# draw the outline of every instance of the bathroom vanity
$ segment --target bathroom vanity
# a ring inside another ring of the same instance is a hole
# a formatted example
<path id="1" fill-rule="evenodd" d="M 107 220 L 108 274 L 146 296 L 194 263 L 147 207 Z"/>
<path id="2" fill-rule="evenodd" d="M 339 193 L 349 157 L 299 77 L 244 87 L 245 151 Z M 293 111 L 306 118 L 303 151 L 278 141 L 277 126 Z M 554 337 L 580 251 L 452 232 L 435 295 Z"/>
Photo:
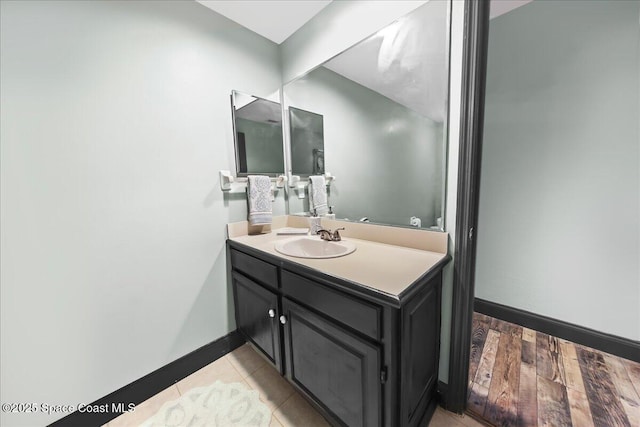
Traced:
<path id="1" fill-rule="evenodd" d="M 344 239 L 355 243 L 357 249 L 349 255 L 327 259 L 296 258 L 283 255 L 274 250 L 275 243 L 292 236 L 278 236 L 275 222 L 271 232 L 254 235 L 245 234 L 246 225 L 230 224 L 227 246 L 232 278 L 237 328 L 294 386 L 311 400 L 333 424 L 351 426 L 417 426 L 430 418 L 435 408 L 439 352 L 442 269 L 450 258 L 447 254 L 447 234 L 443 233 L 332 221 L 325 221 L 323 227 L 345 226 Z M 287 216 L 285 221 L 300 221 Z"/>

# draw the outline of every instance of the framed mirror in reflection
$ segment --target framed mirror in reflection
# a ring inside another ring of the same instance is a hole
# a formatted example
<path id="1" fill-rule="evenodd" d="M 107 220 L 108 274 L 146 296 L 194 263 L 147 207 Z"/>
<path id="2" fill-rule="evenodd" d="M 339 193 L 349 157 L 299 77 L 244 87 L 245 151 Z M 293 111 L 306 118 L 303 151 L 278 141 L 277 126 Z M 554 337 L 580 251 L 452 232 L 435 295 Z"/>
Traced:
<path id="1" fill-rule="evenodd" d="M 304 176 L 325 174 L 324 161 L 324 128 L 322 115 L 290 106 L 289 109 L 289 120 L 291 144 L 291 167 L 293 175 Z"/>
<path id="2" fill-rule="evenodd" d="M 290 116 L 290 141 L 293 175 L 304 175 L 296 167 L 293 154 L 298 152 L 299 134 L 313 133 L 312 129 L 298 129 L 304 122 L 296 117 L 299 111 L 311 111 L 323 118 L 323 157 L 328 171 L 338 178 L 331 184 L 328 203 L 333 206 L 337 218 L 356 220 L 367 218 L 370 222 L 391 225 L 443 229 L 446 164 L 446 140 L 448 77 L 448 1 L 430 1 L 368 38 L 297 79 L 284 86 L 284 100 Z M 308 199 L 288 197 L 289 213 L 308 213 Z"/>
<path id="3" fill-rule="evenodd" d="M 284 174 L 283 130 L 282 132 L 282 111 L 281 104 L 270 100 L 242 93 L 234 90 L 231 95 L 236 167 L 236 176 L 245 177 L 250 174 L 260 174 L 274 176 Z"/>

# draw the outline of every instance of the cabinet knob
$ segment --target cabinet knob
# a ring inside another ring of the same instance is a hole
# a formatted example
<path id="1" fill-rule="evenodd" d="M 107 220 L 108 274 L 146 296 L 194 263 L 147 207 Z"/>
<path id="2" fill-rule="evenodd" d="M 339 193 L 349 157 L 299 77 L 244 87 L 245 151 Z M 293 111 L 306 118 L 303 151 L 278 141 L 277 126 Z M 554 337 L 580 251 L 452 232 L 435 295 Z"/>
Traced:
<path id="1" fill-rule="evenodd" d="M 275 313 L 274 309 L 269 309 L 268 314 L 270 318 L 274 318 L 275 317 Z"/>
<path id="2" fill-rule="evenodd" d="M 287 320 L 286 316 L 282 315 L 281 315 L 279 319 L 281 324 L 286 324 Z"/>

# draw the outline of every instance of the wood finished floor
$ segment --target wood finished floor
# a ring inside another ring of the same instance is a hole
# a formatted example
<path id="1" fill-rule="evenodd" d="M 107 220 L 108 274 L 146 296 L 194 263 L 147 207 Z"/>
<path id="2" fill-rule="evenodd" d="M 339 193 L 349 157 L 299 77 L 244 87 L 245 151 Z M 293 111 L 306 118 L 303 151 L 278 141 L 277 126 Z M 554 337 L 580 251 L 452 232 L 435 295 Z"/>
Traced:
<path id="1" fill-rule="evenodd" d="M 469 377 L 468 411 L 496 426 L 611 427 L 640 427 L 640 364 L 529 329 L 474 312 Z"/>

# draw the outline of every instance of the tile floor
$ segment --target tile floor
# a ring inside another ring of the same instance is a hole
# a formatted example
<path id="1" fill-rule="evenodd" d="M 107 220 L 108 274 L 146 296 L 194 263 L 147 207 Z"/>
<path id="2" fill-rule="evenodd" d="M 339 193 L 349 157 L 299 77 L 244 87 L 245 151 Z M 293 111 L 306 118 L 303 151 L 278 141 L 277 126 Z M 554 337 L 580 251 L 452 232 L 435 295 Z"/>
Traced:
<path id="1" fill-rule="evenodd" d="M 269 364 L 253 350 L 250 345 L 246 344 L 180 381 L 137 406 L 134 412 L 124 414 L 105 425 L 109 427 L 136 426 L 155 414 L 165 402 L 175 400 L 192 388 L 208 385 L 218 380 L 225 382 L 238 382 L 259 392 L 260 400 L 272 410 L 271 426 L 312 427 L 329 426 L 326 420 Z M 467 416 L 457 416 L 438 407 L 428 427 L 479 427 L 484 425 Z"/>

